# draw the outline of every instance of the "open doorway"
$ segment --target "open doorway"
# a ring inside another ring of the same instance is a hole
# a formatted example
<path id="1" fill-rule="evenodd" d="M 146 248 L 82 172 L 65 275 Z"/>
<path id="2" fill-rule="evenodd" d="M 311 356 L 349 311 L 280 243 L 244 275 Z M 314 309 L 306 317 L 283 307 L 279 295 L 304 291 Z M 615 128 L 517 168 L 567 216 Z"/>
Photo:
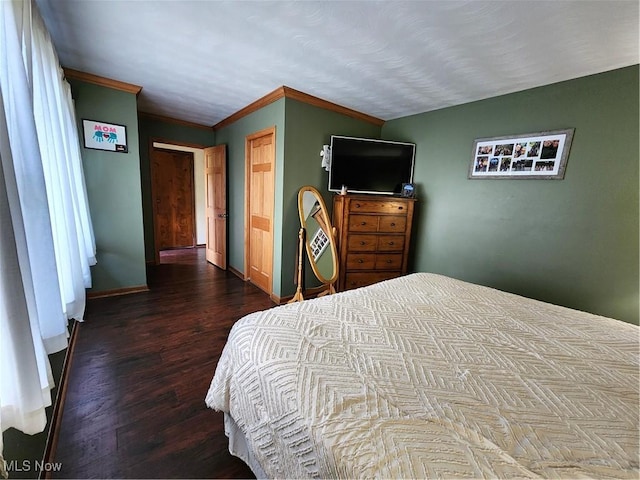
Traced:
<path id="1" fill-rule="evenodd" d="M 204 149 L 191 146 L 154 141 L 150 149 L 153 218 L 154 232 L 154 259 L 156 264 L 165 263 L 173 263 L 181 257 L 177 250 L 185 248 L 189 249 L 204 248 L 206 241 L 205 199 L 204 184 Z"/>

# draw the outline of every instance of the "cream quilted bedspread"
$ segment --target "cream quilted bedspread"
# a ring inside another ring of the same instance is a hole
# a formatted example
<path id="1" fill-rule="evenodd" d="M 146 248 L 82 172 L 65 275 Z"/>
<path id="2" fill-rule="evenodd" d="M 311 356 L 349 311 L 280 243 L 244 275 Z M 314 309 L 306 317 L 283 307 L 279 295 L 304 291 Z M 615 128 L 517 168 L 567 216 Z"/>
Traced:
<path id="1" fill-rule="evenodd" d="M 272 478 L 586 478 L 639 478 L 639 329 L 635 326 L 436 275 L 419 273 L 360 289 L 251 314 L 235 323 L 205 399 L 209 407 L 229 413 L 243 432 L 265 473 Z"/>

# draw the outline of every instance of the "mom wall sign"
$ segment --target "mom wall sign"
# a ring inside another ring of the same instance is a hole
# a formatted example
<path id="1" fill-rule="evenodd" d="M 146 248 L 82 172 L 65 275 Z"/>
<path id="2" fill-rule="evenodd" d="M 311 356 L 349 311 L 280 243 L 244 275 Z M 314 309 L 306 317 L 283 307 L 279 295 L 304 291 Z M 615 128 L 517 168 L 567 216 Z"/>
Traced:
<path id="1" fill-rule="evenodd" d="M 126 131 L 126 127 L 122 125 L 113 124 L 91 120 L 83 119 L 83 130 L 84 144 L 85 148 L 124 153 L 128 153 Z"/>

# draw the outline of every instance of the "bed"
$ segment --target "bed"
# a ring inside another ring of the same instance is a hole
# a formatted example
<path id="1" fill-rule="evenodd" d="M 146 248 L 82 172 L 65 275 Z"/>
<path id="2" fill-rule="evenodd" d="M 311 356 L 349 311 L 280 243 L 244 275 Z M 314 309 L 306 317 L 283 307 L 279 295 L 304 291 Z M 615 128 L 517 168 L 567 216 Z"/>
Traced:
<path id="1" fill-rule="evenodd" d="M 435 274 L 416 273 L 348 292 L 278 307 L 246 316 L 233 326 L 205 399 L 209 407 L 223 412 L 231 453 L 243 459 L 260 478 L 639 478 L 639 329 L 635 325 L 549 304 Z"/>

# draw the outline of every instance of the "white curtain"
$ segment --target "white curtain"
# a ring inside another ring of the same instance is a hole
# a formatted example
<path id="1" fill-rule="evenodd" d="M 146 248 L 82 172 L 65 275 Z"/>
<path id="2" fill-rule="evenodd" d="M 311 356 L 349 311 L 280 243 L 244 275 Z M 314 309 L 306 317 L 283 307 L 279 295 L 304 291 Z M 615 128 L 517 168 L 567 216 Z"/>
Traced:
<path id="1" fill-rule="evenodd" d="M 37 10 L 30 0 L 1 0 L 0 5 L 0 298 L 0 431 L 13 427 L 30 434 L 42 431 L 46 425 L 45 408 L 51 404 L 50 389 L 53 385 L 47 355 L 67 347 L 67 318 L 84 319 L 85 287 L 89 287 L 91 280 L 89 266 L 95 263 L 95 243 L 90 219 L 75 117 L 69 85 L 64 79 L 51 39 Z M 2 440 L 0 435 L 0 470 L 2 465 Z"/>
<path id="2" fill-rule="evenodd" d="M 85 288 L 91 287 L 91 278 L 89 266 L 95 264 L 95 242 L 89 216 L 89 211 L 70 85 L 63 79 L 64 75 L 49 35 L 40 16 L 33 14 L 30 35 L 23 35 L 31 39 L 31 83 L 33 92 L 34 114 L 41 154 L 49 208 L 51 214 L 54 246 L 64 310 L 68 318 L 83 319 L 85 307 Z"/>

